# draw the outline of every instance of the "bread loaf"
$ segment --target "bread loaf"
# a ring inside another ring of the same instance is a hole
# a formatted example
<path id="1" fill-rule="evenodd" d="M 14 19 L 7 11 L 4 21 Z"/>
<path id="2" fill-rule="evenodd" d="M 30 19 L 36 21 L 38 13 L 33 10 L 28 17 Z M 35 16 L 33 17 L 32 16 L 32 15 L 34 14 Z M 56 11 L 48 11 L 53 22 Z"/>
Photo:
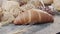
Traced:
<path id="1" fill-rule="evenodd" d="M 39 23 L 37 22 L 42 23 L 47 23 L 55 21 L 54 20 L 52 16 L 44 11 L 36 9 L 32 9 L 30 10 L 29 10 L 20 14 L 19 16 L 18 14 L 18 18 L 17 16 L 15 20 L 14 19 L 14 24 L 26 24 L 35 23 Z"/>

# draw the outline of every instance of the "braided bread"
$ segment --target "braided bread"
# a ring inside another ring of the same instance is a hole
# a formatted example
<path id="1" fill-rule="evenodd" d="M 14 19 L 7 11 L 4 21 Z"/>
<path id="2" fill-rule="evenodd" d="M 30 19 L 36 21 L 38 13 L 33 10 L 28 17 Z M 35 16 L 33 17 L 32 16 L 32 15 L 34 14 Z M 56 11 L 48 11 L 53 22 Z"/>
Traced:
<path id="1" fill-rule="evenodd" d="M 19 15 L 18 14 L 18 18 L 17 16 L 15 20 L 14 19 L 14 24 L 26 24 L 35 23 L 39 22 L 37 23 L 42 23 L 53 22 L 54 21 L 52 16 L 46 12 L 41 10 L 35 9 L 31 9 L 29 10 L 24 12 Z"/>

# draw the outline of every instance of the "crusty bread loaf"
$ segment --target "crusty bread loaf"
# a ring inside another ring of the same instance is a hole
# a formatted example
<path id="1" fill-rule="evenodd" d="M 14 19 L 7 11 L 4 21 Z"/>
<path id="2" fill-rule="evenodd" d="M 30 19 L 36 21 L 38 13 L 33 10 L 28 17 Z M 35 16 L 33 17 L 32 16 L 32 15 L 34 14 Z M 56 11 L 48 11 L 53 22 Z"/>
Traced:
<path id="1" fill-rule="evenodd" d="M 39 22 L 40 23 L 45 23 L 49 22 L 47 23 L 52 22 L 54 21 L 53 17 L 49 14 L 41 10 L 36 9 L 32 9 L 30 10 L 29 10 L 20 14 L 19 16 L 18 14 L 18 18 L 17 16 L 15 20 L 14 19 L 14 24 L 26 24 L 35 23 Z"/>

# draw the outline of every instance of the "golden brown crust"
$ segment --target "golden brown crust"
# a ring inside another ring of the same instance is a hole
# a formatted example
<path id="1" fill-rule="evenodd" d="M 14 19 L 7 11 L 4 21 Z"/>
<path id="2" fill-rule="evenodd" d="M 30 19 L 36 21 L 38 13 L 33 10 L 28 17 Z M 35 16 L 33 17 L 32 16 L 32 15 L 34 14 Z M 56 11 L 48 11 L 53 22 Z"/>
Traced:
<path id="1" fill-rule="evenodd" d="M 38 10 L 33 9 L 29 10 L 25 12 L 24 12 L 17 17 L 14 22 L 14 24 L 27 24 L 39 22 L 41 23 L 44 22 L 42 23 L 48 22 L 52 22 L 53 21 L 53 17 L 49 14 L 45 12 L 45 13 L 41 10 L 42 11 Z"/>
<path id="2" fill-rule="evenodd" d="M 38 12 L 35 11 L 31 11 L 31 21 L 32 23 L 37 22 L 38 22 L 39 18 Z"/>

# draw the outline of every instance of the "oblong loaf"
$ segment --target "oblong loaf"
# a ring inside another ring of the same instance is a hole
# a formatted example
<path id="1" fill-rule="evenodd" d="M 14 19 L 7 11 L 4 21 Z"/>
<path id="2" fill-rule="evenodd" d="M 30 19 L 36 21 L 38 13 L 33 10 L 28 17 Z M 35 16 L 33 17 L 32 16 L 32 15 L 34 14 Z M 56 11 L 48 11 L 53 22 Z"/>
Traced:
<path id="1" fill-rule="evenodd" d="M 24 12 L 19 15 L 18 16 L 14 21 L 14 24 L 30 24 L 33 23 L 31 24 L 36 23 L 47 23 L 55 21 L 54 20 L 52 16 L 46 12 L 38 9 L 31 9 L 29 10 Z"/>

